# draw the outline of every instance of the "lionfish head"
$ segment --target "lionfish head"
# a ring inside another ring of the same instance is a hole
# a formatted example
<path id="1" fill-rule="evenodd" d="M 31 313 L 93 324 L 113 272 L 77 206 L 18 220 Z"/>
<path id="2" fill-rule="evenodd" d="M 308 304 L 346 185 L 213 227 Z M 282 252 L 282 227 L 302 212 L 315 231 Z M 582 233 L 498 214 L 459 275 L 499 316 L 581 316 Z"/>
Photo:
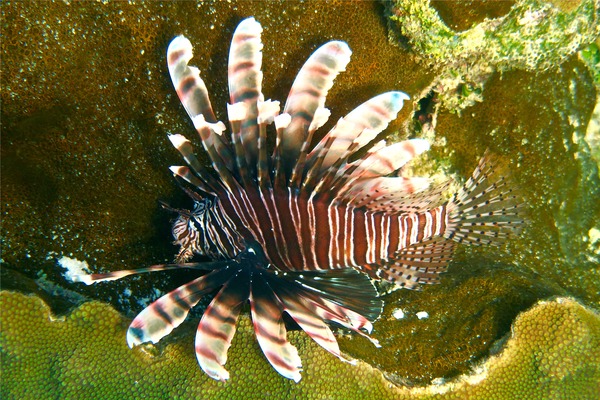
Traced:
<path id="1" fill-rule="evenodd" d="M 213 199 L 208 198 L 197 198 L 194 202 L 194 208 L 190 211 L 186 210 L 170 209 L 180 214 L 175 220 L 172 227 L 172 232 L 174 239 L 174 244 L 179 246 L 180 250 L 176 258 L 176 263 L 184 263 L 190 260 L 195 254 L 199 255 L 214 256 L 211 250 L 210 243 L 203 234 L 207 216 L 207 211 L 213 204 Z"/>

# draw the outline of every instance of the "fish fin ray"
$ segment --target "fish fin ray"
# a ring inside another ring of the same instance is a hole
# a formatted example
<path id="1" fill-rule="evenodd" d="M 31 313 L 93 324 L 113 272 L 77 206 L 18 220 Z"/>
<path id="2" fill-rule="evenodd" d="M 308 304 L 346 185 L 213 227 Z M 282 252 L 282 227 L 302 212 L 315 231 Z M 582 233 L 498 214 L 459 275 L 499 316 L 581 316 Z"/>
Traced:
<path id="1" fill-rule="evenodd" d="M 315 271 L 287 272 L 286 277 L 302 287 L 304 291 L 309 291 L 314 294 L 333 302 L 344 308 L 350 309 L 359 314 L 372 321 L 376 320 L 380 315 L 382 307 L 382 302 L 377 296 L 377 292 L 370 279 L 364 274 L 351 267 L 338 269 L 322 270 Z"/>
<path id="2" fill-rule="evenodd" d="M 381 265 L 373 265 L 369 272 L 381 279 L 392 282 L 398 287 L 402 288 L 420 290 L 420 284 L 432 284 L 439 283 L 439 274 L 445 272 L 447 266 L 452 259 L 455 243 L 454 241 L 439 237 L 414 244 L 405 248 L 400 251 L 389 261 Z"/>
<path id="3" fill-rule="evenodd" d="M 378 346 L 378 342 L 361 330 L 372 331 L 372 322 L 378 318 L 382 311 L 383 303 L 377 296 L 377 291 L 367 276 L 350 268 L 341 270 L 288 272 L 283 276 L 266 276 L 269 285 L 280 299 L 283 308 L 289 307 L 292 311 L 287 313 L 294 319 L 302 317 L 303 313 L 307 311 L 313 314 L 315 318 L 339 325 L 353 331 L 366 338 Z M 326 331 L 322 331 L 319 326 L 308 326 L 308 333 L 317 343 L 322 344 L 317 338 L 324 341 L 324 348 L 333 354 L 340 357 L 335 351 L 336 345 L 328 341 Z M 294 301 L 299 301 L 302 307 L 296 311 Z M 344 294 L 338 294 L 346 287 Z M 294 310 L 301 314 L 293 315 Z"/>
<path id="4" fill-rule="evenodd" d="M 281 159 L 285 182 L 291 177 L 292 170 L 297 163 L 303 143 L 309 142 L 308 137 L 313 120 L 318 109 L 323 109 L 327 92 L 331 87 L 336 76 L 344 70 L 350 59 L 351 51 L 346 43 L 338 41 L 331 41 L 318 48 L 308 59 L 298 73 L 288 96 L 283 113 L 291 115 L 291 121 L 282 133 L 280 142 L 274 151 Z"/>
<path id="5" fill-rule="evenodd" d="M 225 283 L 221 289 L 213 299 L 205 311 L 198 326 L 195 341 L 195 351 L 198 362 L 203 371 L 212 378 L 223 381 L 229 379 L 229 372 L 224 368 L 227 358 L 227 354 L 236 330 L 236 324 L 243 304 L 249 296 L 248 274 L 241 270 L 239 275 L 235 276 Z"/>
<path id="6" fill-rule="evenodd" d="M 261 40 L 262 26 L 252 17 L 244 20 L 236 27 L 231 43 L 228 65 L 228 80 L 231 105 L 236 106 L 240 109 L 238 113 L 228 113 L 232 129 L 231 133 L 240 172 L 245 184 L 251 184 L 251 178 L 256 177 L 256 168 L 258 157 L 258 127 L 257 123 L 258 111 L 257 103 L 263 100 L 262 89 L 262 51 L 263 45 Z"/>
<path id="7" fill-rule="evenodd" d="M 525 222 L 525 205 L 516 186 L 507 172 L 509 166 L 487 151 L 481 159 L 472 176 L 454 196 L 448 201 L 447 210 L 448 220 L 444 237 L 458 242 L 479 245 L 487 244 L 499 245 L 511 235 L 519 232 Z"/>
<path id="8" fill-rule="evenodd" d="M 341 201 L 346 202 L 357 208 L 363 207 L 367 209 L 375 211 L 383 210 L 391 212 L 403 212 L 414 211 L 415 200 L 419 198 L 419 194 L 429 189 L 430 180 L 427 178 L 413 177 L 409 178 L 401 177 L 377 177 L 375 178 L 357 180 L 345 186 L 342 190 Z"/>
<path id="9" fill-rule="evenodd" d="M 184 321 L 190 309 L 195 306 L 204 295 L 222 285 L 228 279 L 230 272 L 226 267 L 211 272 L 188 283 L 172 291 L 155 301 L 136 316 L 130 325 L 127 332 L 127 342 L 130 347 L 149 341 L 156 343 Z"/>
<path id="10" fill-rule="evenodd" d="M 341 355 L 338 343 L 330 328 L 325 323 L 323 319 L 319 318 L 311 308 L 312 304 L 301 297 L 295 296 L 295 293 L 282 290 L 278 290 L 277 295 L 284 307 L 284 309 L 300 327 L 304 331 L 318 344 L 330 353 L 344 361 L 351 362 Z"/>
<path id="11" fill-rule="evenodd" d="M 108 273 L 94 274 L 79 274 L 75 275 L 71 278 L 73 282 L 82 282 L 88 285 L 100 282 L 117 280 L 128 276 L 143 273 L 163 271 L 185 268 L 204 270 L 209 270 L 222 267 L 228 263 L 226 262 L 206 262 L 202 263 L 186 263 L 164 264 L 155 265 L 148 267 L 135 269 L 114 271 Z"/>
<path id="12" fill-rule="evenodd" d="M 216 120 L 208 95 L 207 88 L 200 76 L 198 69 L 187 65 L 193 56 L 192 46 L 189 40 L 183 36 L 178 36 L 171 42 L 167 51 L 167 60 L 170 76 L 179 98 L 199 134 L 203 144 L 213 163 L 218 165 L 223 164 L 230 171 L 234 170 L 230 146 L 219 137 L 220 128 L 201 131 L 205 126 L 218 127 L 224 125 Z M 193 161 L 194 165 L 190 164 L 194 170 L 198 164 Z M 223 171 L 216 170 L 221 175 Z M 182 153 L 188 162 L 186 155 Z"/>
<path id="13" fill-rule="evenodd" d="M 251 313 L 255 334 L 264 355 L 275 370 L 283 376 L 296 382 L 300 381 L 301 377 L 300 373 L 302 365 L 297 349 L 287 340 L 285 324 L 282 318 L 282 308 L 271 288 L 261 279 L 257 279 L 253 281 L 250 295 Z"/>
<path id="14" fill-rule="evenodd" d="M 210 122 L 216 122 L 216 120 L 209 98 L 207 89 L 205 83 L 200 77 L 198 69 L 187 65 L 193 56 L 192 46 L 189 40 L 183 36 L 179 36 L 171 41 L 167 51 L 167 57 L 168 69 L 174 86 L 180 100 L 192 120 L 198 115 L 204 115 L 205 119 Z"/>
<path id="15" fill-rule="evenodd" d="M 357 149 L 361 148 L 371 141 L 388 126 L 389 122 L 395 119 L 402 106 L 404 101 L 409 99 L 407 95 L 401 92 L 387 92 L 374 97 L 360 105 L 340 120 L 321 140 L 313 149 L 308 158 L 311 165 L 321 151 L 325 151 L 324 158 L 321 168 L 323 171 L 344 155 L 352 143 L 358 143 Z M 325 145 L 330 138 L 334 139 L 329 146 Z"/>
<path id="16" fill-rule="evenodd" d="M 377 142 L 361 159 L 348 163 L 348 158 L 355 150 L 358 144 L 352 143 L 344 156 L 326 169 L 321 168 L 318 163 L 325 160 L 318 157 L 314 165 L 307 174 L 307 182 L 305 190 L 310 190 L 315 194 L 328 197 L 336 197 L 337 202 L 346 202 L 373 210 L 392 212 L 400 212 L 414 201 L 413 192 L 424 192 L 428 185 L 428 181 L 422 178 L 393 177 L 389 175 L 401 168 L 416 156 L 429 149 L 429 143 L 423 139 L 411 139 L 387 146 L 384 141 Z M 321 171 L 315 175 L 315 166 L 319 166 Z M 383 200 L 387 200 L 384 205 Z"/>
<path id="17" fill-rule="evenodd" d="M 386 146 L 374 152 L 370 152 L 363 158 L 354 162 L 357 166 L 350 175 L 351 178 L 365 178 L 386 176 L 399 169 L 415 157 L 421 154 L 429 149 L 429 141 L 422 139 L 409 139 Z"/>

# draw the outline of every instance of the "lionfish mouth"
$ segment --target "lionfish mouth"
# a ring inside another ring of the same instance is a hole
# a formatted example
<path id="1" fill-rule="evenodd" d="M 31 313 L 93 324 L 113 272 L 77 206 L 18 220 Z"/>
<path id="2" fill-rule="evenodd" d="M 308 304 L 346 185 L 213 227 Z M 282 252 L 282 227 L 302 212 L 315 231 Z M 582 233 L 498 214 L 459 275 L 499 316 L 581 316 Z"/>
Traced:
<path id="1" fill-rule="evenodd" d="M 179 98 L 191 118 L 214 170 L 208 171 L 195 156 L 191 143 L 181 135 L 168 136 L 188 165 L 170 167 L 176 180 L 195 203 L 193 211 L 172 209 L 180 214 L 173 227 L 175 242 L 181 247 L 176 263 L 139 269 L 79 276 L 76 280 L 89 284 L 139 273 L 184 268 L 206 270 L 210 272 L 157 299 L 133 320 L 126 335 L 129 346 L 159 341 L 185 320 L 189 312 L 206 295 L 218 290 L 202 317 L 196 333 L 195 350 L 200 367 L 213 379 L 226 380 L 230 376 L 224 366 L 242 306 L 249 301 L 255 334 L 266 359 L 283 377 L 300 381 L 301 362 L 295 347 L 288 342 L 283 318 L 286 313 L 318 344 L 341 360 L 352 362 L 342 355 L 329 324 L 334 323 L 376 342 L 368 336 L 383 307 L 372 280 L 384 279 L 398 288 L 418 289 L 420 284 L 437 283 L 451 258 L 455 242 L 498 244 L 519 226 L 521 205 L 505 176 L 497 177 L 496 163 L 486 154 L 471 178 L 449 202 L 439 205 L 445 185 L 430 188 L 427 178 L 397 176 L 399 170 L 414 157 L 430 148 L 428 142 L 418 138 L 388 145 L 381 140 L 360 157 L 353 157 L 394 120 L 408 96 L 401 92 L 387 92 L 370 99 L 345 116 L 312 148 L 310 144 L 314 133 L 326 122 L 331 112 L 324 107 L 327 92 L 350 59 L 351 51 L 345 42 L 331 41 L 317 49 L 298 72 L 281 115 L 278 101 L 264 100 L 261 90 L 262 27 L 253 17 L 242 21 L 233 34 L 228 68 L 231 105 L 227 105 L 232 137 L 224 136 L 225 124 L 217 120 L 198 69 L 187 65 L 192 57 L 192 44 L 183 36 L 176 37 L 167 48 L 168 69 Z M 267 128 L 274 122 L 275 148 L 271 156 L 267 154 Z M 196 254 L 207 255 L 217 261 L 203 263 L 187 262 Z"/>

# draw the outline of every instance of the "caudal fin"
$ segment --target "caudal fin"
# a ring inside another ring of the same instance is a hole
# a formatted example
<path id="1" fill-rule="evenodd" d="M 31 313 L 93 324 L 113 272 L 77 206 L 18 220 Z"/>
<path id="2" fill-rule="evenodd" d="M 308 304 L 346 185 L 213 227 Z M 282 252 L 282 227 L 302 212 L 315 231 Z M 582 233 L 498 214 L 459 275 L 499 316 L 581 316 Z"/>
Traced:
<path id="1" fill-rule="evenodd" d="M 519 231 L 524 222 L 524 204 L 508 175 L 508 167 L 487 152 L 480 161 L 472 176 L 465 184 L 450 200 L 447 205 L 447 224 L 444 236 L 457 242 L 480 245 L 485 244 L 499 245 L 510 235 Z"/>

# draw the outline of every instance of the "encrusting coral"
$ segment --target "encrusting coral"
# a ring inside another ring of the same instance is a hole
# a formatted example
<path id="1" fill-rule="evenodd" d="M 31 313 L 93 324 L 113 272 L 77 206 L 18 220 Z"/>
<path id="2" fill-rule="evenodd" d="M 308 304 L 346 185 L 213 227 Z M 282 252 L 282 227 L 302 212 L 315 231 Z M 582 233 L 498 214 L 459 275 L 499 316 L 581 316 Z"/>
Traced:
<path id="1" fill-rule="evenodd" d="M 181 340 L 159 347 L 150 346 L 130 351 L 123 340 L 127 323 L 116 311 L 107 305 L 96 302 L 85 303 L 64 318 L 56 318 L 39 298 L 3 290 L 0 295 L 2 333 L 0 343 L 2 350 L 2 398 L 36 399 L 47 398 L 125 399 L 130 398 L 221 398 L 236 399 L 263 398 L 267 395 L 274 398 L 356 399 L 474 399 L 547 398 L 590 399 L 600 397 L 600 316 L 573 300 L 565 297 L 541 302 L 519 316 L 513 325 L 512 334 L 501 352 L 477 367 L 474 373 L 460 377 L 448 383 L 416 388 L 397 387 L 386 380 L 381 372 L 362 362 L 354 366 L 339 362 L 299 332 L 291 332 L 288 337 L 298 347 L 306 367 L 303 380 L 298 384 L 282 379 L 270 368 L 258 349 L 249 318 L 242 318 L 230 352 L 231 380 L 225 384 L 210 379 L 199 370 L 186 340 Z"/>
<path id="2" fill-rule="evenodd" d="M 558 67 L 583 46 L 593 42 L 599 35 L 599 3 L 595 0 L 570 1 L 572 8 L 537 0 L 518 0 L 503 16 L 484 20 L 461 32 L 456 31 L 443 21 L 434 6 L 427 0 L 397 0 L 390 3 L 389 12 L 392 29 L 401 37 L 407 40 L 411 49 L 433 66 L 440 72 L 433 85 L 441 101 L 448 109 L 460 111 L 478 101 L 482 101 L 483 86 L 493 72 L 513 70 L 539 71 Z M 462 2 L 448 2 L 446 8 L 456 8 L 455 15 L 466 16 Z M 499 8 L 505 11 L 506 3 L 500 2 Z"/>

